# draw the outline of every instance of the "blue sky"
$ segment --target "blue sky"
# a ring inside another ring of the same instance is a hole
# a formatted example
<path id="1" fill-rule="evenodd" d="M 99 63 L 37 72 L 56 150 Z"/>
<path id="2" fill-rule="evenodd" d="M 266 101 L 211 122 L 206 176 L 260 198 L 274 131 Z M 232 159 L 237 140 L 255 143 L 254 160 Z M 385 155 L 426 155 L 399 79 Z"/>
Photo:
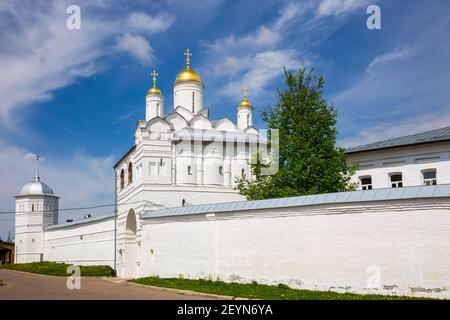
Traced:
<path id="1" fill-rule="evenodd" d="M 166 114 L 172 110 L 172 86 L 177 73 L 184 67 L 183 51 L 189 47 L 193 53 L 192 67 L 199 72 L 205 83 L 205 102 L 214 120 L 225 116 L 235 120 L 236 107 L 241 99 L 241 89 L 244 82 L 248 87 L 249 99 L 255 107 L 255 125 L 264 128 L 260 115 L 262 108 L 276 102 L 276 89 L 283 89 L 283 66 L 293 70 L 303 65 L 312 66 L 326 78 L 326 97 L 338 110 L 339 145 L 348 146 L 450 125 L 450 67 L 450 3 L 445 0 L 425 1 L 375 0 L 259 1 L 255 0 L 243 1 L 207 0 L 203 1 L 126 1 L 120 0 L 52 1 L 0 0 L 0 171 L 3 181 L 0 186 L 0 211 L 14 210 L 14 197 L 33 176 L 32 153 L 42 154 L 42 177 L 61 197 L 61 208 L 113 202 L 113 163 L 132 145 L 135 122 L 144 118 L 146 92 L 151 85 L 150 72 L 155 68 L 160 74 L 158 84 L 166 98 Z M 382 30 L 369 30 L 366 26 L 368 4 L 376 4 L 381 8 Z M 66 9 L 71 3 L 81 7 L 81 30 L 66 29 Z M 13 214 L 0 216 L 0 236 L 4 238 L 13 226 Z M 82 213 L 62 213 L 63 218 Z"/>

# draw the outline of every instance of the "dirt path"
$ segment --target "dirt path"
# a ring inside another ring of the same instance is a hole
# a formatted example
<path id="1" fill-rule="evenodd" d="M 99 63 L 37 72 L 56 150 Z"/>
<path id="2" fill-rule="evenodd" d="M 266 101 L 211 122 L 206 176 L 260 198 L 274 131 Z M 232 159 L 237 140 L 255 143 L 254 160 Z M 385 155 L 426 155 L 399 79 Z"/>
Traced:
<path id="1" fill-rule="evenodd" d="M 0 278 L 6 282 L 6 286 L 0 286 L 0 300 L 81 300 L 167 300 L 196 300 L 211 299 L 213 298 L 175 293 L 153 288 L 148 288 L 127 283 L 118 279 L 86 278 L 81 278 L 81 289 L 77 290 L 69 290 L 66 285 L 67 277 L 54 277 L 38 275 L 7 270 L 0 270 Z"/>

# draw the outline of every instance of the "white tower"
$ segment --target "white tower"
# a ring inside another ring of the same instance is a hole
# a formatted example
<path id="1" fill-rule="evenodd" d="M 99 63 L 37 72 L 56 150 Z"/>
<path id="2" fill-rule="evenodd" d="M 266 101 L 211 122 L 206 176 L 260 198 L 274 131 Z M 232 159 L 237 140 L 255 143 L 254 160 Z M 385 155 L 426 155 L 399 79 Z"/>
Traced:
<path id="1" fill-rule="evenodd" d="M 244 130 L 249 127 L 253 126 L 252 117 L 252 110 L 253 108 L 250 103 L 247 99 L 247 91 L 245 85 L 243 89 L 244 93 L 244 98 L 242 102 L 239 105 L 237 109 L 237 119 L 238 129 L 243 130 Z"/>
<path id="2" fill-rule="evenodd" d="M 182 71 L 177 75 L 176 80 L 174 86 L 174 108 L 181 106 L 185 108 L 194 114 L 197 114 L 203 107 L 203 91 L 204 85 L 200 78 L 199 74 L 190 68 L 190 58 L 192 55 L 188 48 L 184 53 L 186 57 L 186 69 Z"/>
<path id="3" fill-rule="evenodd" d="M 152 73 L 151 73 L 153 81 L 153 86 L 148 92 L 146 96 L 146 122 L 153 118 L 158 117 L 164 117 L 164 97 L 161 92 L 156 86 L 156 82 L 158 74 L 154 69 Z"/>
<path id="4" fill-rule="evenodd" d="M 44 245 L 44 228 L 49 225 L 58 223 L 58 205 L 59 197 L 55 196 L 52 189 L 46 184 L 40 180 L 38 162 L 40 157 L 36 155 L 36 173 L 34 181 L 26 184 L 21 190 L 20 195 L 16 196 L 15 235 L 15 245 L 16 263 L 25 263 L 43 261 Z"/>

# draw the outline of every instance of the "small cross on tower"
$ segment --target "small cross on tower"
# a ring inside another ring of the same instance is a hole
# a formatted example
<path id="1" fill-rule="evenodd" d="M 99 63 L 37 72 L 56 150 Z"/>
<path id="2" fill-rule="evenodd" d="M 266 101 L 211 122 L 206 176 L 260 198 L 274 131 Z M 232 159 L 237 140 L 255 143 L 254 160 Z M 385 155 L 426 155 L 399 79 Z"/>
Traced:
<path id="1" fill-rule="evenodd" d="M 151 74 L 153 81 L 153 87 L 156 88 L 156 83 L 157 77 L 160 75 L 155 71 L 157 70 L 153 70 Z"/>
<path id="2" fill-rule="evenodd" d="M 189 49 L 186 49 L 185 53 L 184 54 L 186 57 L 186 68 L 189 69 L 190 67 L 190 57 L 193 55 L 191 54 Z"/>
<path id="3" fill-rule="evenodd" d="M 243 89 L 244 100 L 247 100 L 247 88 L 244 84 Z"/>

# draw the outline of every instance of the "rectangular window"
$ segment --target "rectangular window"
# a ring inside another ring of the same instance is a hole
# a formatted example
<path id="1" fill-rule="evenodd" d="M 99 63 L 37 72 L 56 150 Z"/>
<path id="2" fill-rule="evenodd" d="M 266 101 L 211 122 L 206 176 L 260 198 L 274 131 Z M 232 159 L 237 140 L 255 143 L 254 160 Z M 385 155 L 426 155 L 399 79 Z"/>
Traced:
<path id="1" fill-rule="evenodd" d="M 400 174 L 392 174 L 390 175 L 391 183 L 391 187 L 394 188 L 398 188 L 403 187 L 402 176 L 401 172 Z"/>
<path id="2" fill-rule="evenodd" d="M 364 190 L 371 190 L 372 188 L 372 180 L 371 176 L 367 176 L 369 177 L 361 177 L 360 179 L 361 189 Z"/>
<path id="3" fill-rule="evenodd" d="M 432 170 L 426 170 L 422 171 L 423 179 L 423 184 L 429 186 L 438 184 L 437 183 L 436 174 L 436 170 L 434 169 L 430 169 Z"/>

